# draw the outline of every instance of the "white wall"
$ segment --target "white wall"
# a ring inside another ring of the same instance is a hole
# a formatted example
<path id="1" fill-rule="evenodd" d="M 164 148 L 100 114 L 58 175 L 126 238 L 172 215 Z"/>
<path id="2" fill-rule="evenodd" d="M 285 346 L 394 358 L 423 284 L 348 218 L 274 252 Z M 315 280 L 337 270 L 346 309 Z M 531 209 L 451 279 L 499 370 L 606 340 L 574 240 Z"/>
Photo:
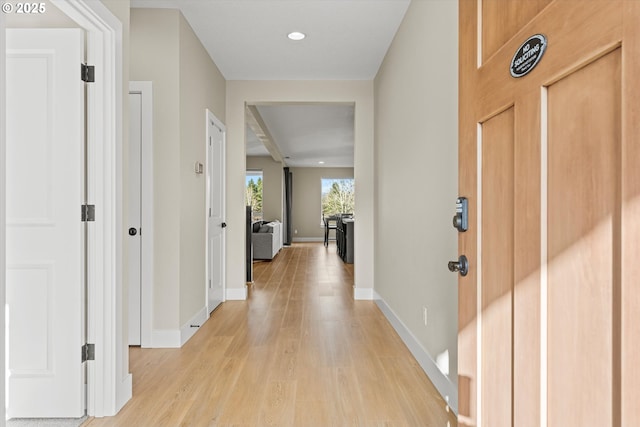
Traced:
<path id="1" fill-rule="evenodd" d="M 283 164 L 279 162 L 274 161 L 272 157 L 268 156 L 250 156 L 246 158 L 246 169 L 263 170 L 263 218 L 266 220 L 278 220 L 282 222 L 284 201 L 283 200 Z"/>
<path id="2" fill-rule="evenodd" d="M 357 183 L 355 196 L 358 219 L 355 225 L 355 298 L 373 298 L 374 214 L 373 123 L 373 81 L 227 81 L 227 88 L 227 241 L 227 287 L 236 290 L 245 290 L 244 242 L 244 190 L 246 157 L 245 146 L 245 104 L 304 102 L 355 103 L 355 136 L 354 161 L 355 179 Z"/>
<path id="3" fill-rule="evenodd" d="M 206 155 L 206 130 L 205 109 L 209 108 L 222 122 L 225 118 L 225 80 L 204 49 L 179 11 L 170 9 L 131 9 L 131 80 L 153 81 L 154 243 L 153 329 L 159 331 L 177 331 L 205 306 L 205 202 L 205 177 L 194 173 L 194 164 L 197 160 L 204 164 Z"/>
<path id="4" fill-rule="evenodd" d="M 292 207 L 293 227 L 299 233 L 293 235 L 294 241 L 298 240 L 307 240 L 312 239 L 324 241 L 324 228 L 321 224 L 321 178 L 354 178 L 354 168 L 290 168 L 293 175 L 293 203 Z M 334 232 L 331 232 L 331 238 L 334 238 Z"/>
<path id="5" fill-rule="evenodd" d="M 179 11 L 164 9 L 131 9 L 131 48 L 130 81 L 153 81 L 153 108 L 154 220 L 154 241 L 153 328 L 159 330 L 174 329 L 179 327 L 180 235 L 180 203 L 176 203 L 180 198 L 180 136 L 179 117 L 180 113 L 179 88 Z"/>
<path id="6" fill-rule="evenodd" d="M 449 354 L 448 377 L 453 386 L 457 381 L 457 276 L 447 271 L 447 260 L 457 259 L 457 233 L 451 225 L 457 191 L 457 2 L 446 0 L 413 1 L 375 79 L 375 99 L 376 212 L 375 287 L 376 291 L 433 360 L 447 350 Z M 423 306 L 428 308 L 428 327 L 423 323 Z"/>
<path id="7" fill-rule="evenodd" d="M 179 162 L 181 179 L 180 194 L 180 326 L 184 325 L 205 305 L 206 293 L 206 174 L 195 175 L 194 166 L 196 161 L 206 165 L 206 127 L 205 112 L 207 108 L 223 123 L 225 119 L 225 81 L 220 72 L 183 16 L 179 14 L 179 53 L 180 156 Z"/>

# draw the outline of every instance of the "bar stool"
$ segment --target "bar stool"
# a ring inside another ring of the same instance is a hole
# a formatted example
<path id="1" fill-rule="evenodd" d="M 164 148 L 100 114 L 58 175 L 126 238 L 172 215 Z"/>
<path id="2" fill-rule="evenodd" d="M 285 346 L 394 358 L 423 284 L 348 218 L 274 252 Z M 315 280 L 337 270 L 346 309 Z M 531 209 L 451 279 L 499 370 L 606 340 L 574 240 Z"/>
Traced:
<path id="1" fill-rule="evenodd" d="M 337 228 L 337 224 L 331 225 L 330 222 L 336 220 L 334 216 L 326 217 L 325 217 L 323 213 L 323 221 L 325 229 L 324 236 L 324 246 L 328 248 L 329 236 L 329 231 L 332 230 L 336 230 Z"/>

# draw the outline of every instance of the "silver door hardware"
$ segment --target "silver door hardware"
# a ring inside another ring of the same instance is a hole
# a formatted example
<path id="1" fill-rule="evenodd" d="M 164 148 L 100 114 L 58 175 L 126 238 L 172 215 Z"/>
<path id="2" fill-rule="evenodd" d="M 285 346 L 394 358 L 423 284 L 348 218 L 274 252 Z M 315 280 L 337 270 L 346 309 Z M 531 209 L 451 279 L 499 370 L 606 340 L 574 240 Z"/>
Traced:
<path id="1" fill-rule="evenodd" d="M 90 361 L 96 360 L 95 359 L 95 344 L 90 344 L 88 343 L 83 345 L 81 349 L 82 353 L 81 358 L 81 362 Z"/>
<path id="2" fill-rule="evenodd" d="M 202 174 L 203 172 L 203 164 L 197 161 L 196 161 L 194 166 L 194 170 L 196 174 Z"/>
<path id="3" fill-rule="evenodd" d="M 81 221 L 84 222 L 91 222 L 95 221 L 95 205 L 81 205 Z"/>
<path id="4" fill-rule="evenodd" d="M 461 255 L 457 261 L 449 261 L 448 266 L 449 271 L 454 272 L 458 272 L 462 276 L 466 276 L 468 272 L 469 265 L 468 260 L 465 255 Z"/>
<path id="5" fill-rule="evenodd" d="M 83 64 L 81 64 L 81 80 L 85 82 L 91 83 L 95 82 L 95 67 L 91 65 Z"/>
<path id="6" fill-rule="evenodd" d="M 453 218 L 453 225 L 459 232 L 463 232 L 467 231 L 468 227 L 468 201 L 466 197 L 459 197 L 456 201 L 456 212 Z"/>

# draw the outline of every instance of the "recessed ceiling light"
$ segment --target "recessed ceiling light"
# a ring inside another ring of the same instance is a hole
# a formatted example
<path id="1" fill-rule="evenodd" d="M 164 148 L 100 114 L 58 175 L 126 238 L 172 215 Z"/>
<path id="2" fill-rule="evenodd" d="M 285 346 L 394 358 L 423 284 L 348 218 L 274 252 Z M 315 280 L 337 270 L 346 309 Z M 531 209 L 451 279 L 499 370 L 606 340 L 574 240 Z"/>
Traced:
<path id="1" fill-rule="evenodd" d="M 303 40 L 306 36 L 307 35 L 301 32 L 299 32 L 295 31 L 288 34 L 287 37 L 292 40 L 297 41 Z"/>
<path id="2" fill-rule="evenodd" d="M 325 164 L 325 162 L 324 161 L 320 161 L 317 163 L 321 164 Z"/>

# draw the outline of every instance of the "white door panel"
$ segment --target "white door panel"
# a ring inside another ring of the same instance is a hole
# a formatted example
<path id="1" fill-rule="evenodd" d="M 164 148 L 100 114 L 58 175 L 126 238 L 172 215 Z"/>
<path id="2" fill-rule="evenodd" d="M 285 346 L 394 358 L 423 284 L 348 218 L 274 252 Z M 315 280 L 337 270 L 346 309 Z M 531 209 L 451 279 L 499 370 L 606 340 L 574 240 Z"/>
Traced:
<path id="1" fill-rule="evenodd" d="M 129 93 L 130 105 L 129 140 L 129 166 L 128 189 L 129 193 L 128 214 L 128 228 L 136 231 L 135 235 L 128 234 L 127 238 L 129 263 L 128 262 L 129 280 L 129 345 L 141 345 L 141 235 L 139 231 L 141 227 L 141 158 L 142 136 L 142 93 Z"/>
<path id="2" fill-rule="evenodd" d="M 224 207 L 225 165 L 224 159 L 225 155 L 225 135 L 221 124 L 216 124 L 212 114 L 208 111 L 207 120 L 208 153 L 207 167 L 209 204 L 207 251 L 208 256 L 207 265 L 208 270 L 207 299 L 209 312 L 213 311 L 224 299 L 225 280 L 224 265 L 224 252 L 225 242 L 224 223 L 225 211 Z"/>
<path id="3" fill-rule="evenodd" d="M 81 353 L 83 320 L 82 316 L 84 264 L 83 225 L 80 219 L 80 207 L 83 202 L 84 153 L 83 142 L 83 83 L 80 79 L 80 66 L 84 52 L 82 31 L 77 29 L 58 29 L 54 30 L 7 30 L 7 240 L 8 380 L 8 417 L 81 417 L 84 413 Z"/>

